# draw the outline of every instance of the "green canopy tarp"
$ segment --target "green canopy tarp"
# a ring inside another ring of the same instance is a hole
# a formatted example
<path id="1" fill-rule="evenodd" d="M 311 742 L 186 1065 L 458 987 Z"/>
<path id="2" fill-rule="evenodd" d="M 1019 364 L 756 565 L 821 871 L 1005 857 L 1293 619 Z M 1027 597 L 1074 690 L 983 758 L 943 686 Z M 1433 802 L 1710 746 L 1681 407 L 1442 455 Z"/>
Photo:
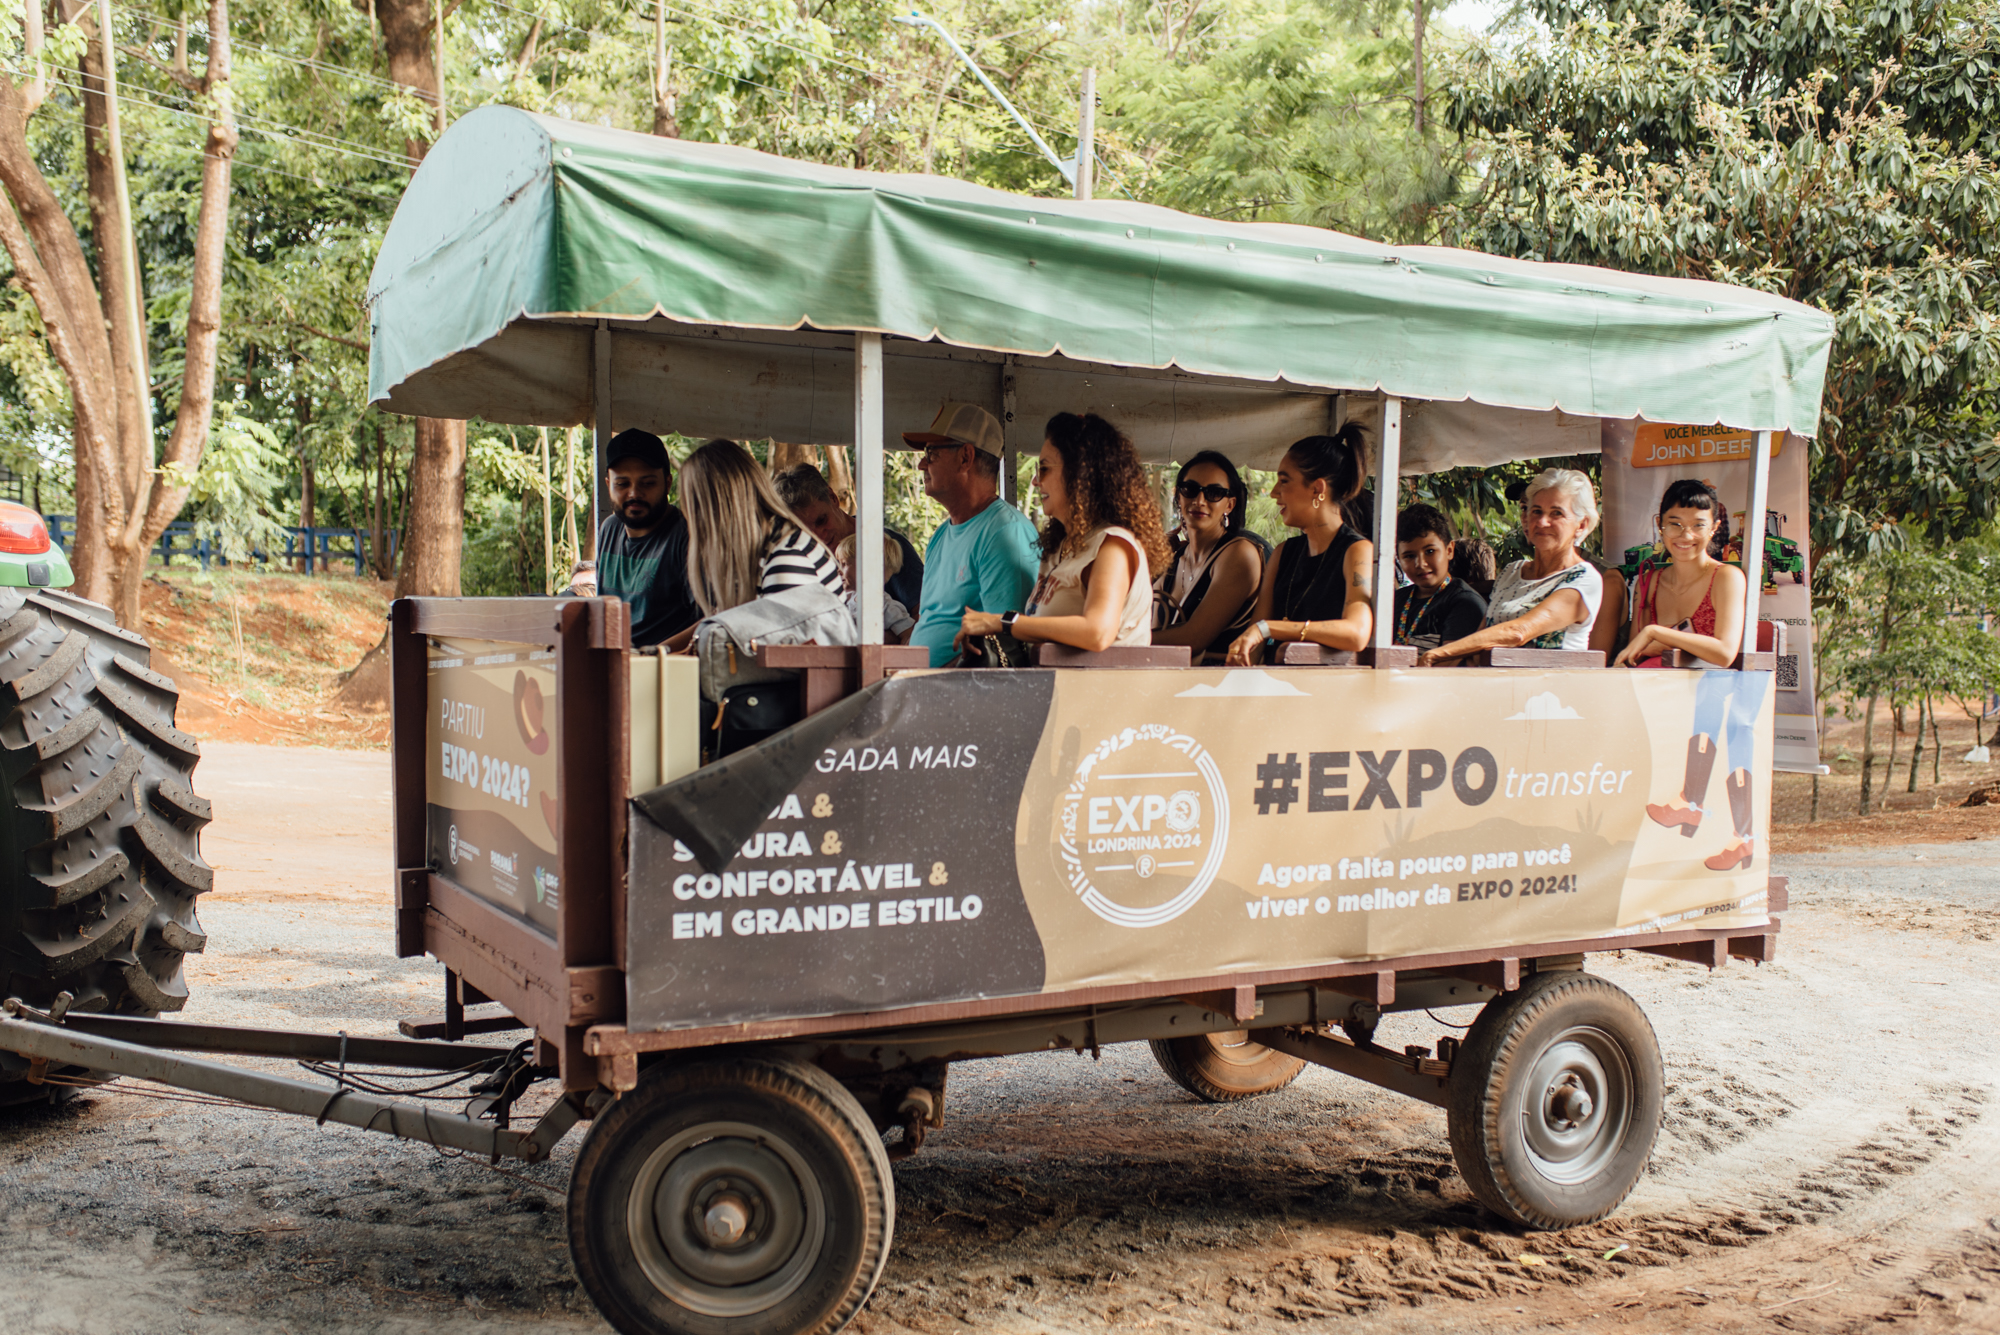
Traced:
<path id="1" fill-rule="evenodd" d="M 650 320 L 649 329 L 875 331 L 944 345 L 1120 368 L 1172 368 L 1202 376 L 1560 414 L 1566 419 L 1631 418 L 1813 433 L 1833 325 L 1827 313 L 1749 289 L 1426 247 L 1392 247 L 1301 225 L 1220 222 L 1129 202 L 1032 199 L 934 176 L 882 174 L 797 162 L 745 149 L 662 139 L 489 106 L 460 119 L 428 154 L 401 203 L 371 276 L 371 397 L 401 411 L 542 423 L 583 420 L 591 399 L 588 322 Z M 517 334 L 472 396 L 451 378 Z"/>

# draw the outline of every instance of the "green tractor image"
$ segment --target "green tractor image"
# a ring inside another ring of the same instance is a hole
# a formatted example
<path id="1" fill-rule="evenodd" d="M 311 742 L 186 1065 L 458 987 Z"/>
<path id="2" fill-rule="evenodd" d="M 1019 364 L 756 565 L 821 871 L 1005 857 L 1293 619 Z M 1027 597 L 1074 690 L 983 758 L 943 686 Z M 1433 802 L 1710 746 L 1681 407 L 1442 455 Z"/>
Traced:
<path id="1" fill-rule="evenodd" d="M 75 580 L 65 552 L 51 540 L 42 516 L 28 506 L 0 500 L 0 976 L 7 993 L 45 1010 L 66 993 L 70 1010 L 146 1016 L 179 1010 L 188 996 L 182 960 L 206 944 L 196 914 L 196 897 L 212 885 L 213 871 L 201 858 L 197 836 L 211 809 L 192 787 L 199 744 L 174 726 L 178 692 L 173 681 L 153 670 L 147 641 L 116 624 L 110 609 L 65 591 Z M 102 1077 L 77 1068 L 56 1068 L 41 1082 L 27 1058 L 0 1053 L 0 1106 L 54 1100 Z"/>
<path id="2" fill-rule="evenodd" d="M 1775 591 L 1778 575 L 1790 575 L 1794 583 L 1804 585 L 1807 581 L 1805 560 L 1797 543 L 1782 536 L 1781 529 L 1788 517 L 1775 511 L 1768 511 L 1764 544 L 1763 592 Z M 1664 566 L 1669 558 L 1655 544 L 1643 544 L 1625 549 L 1623 562 L 1617 567 L 1629 586 L 1644 569 Z M 1725 547 L 1722 560 L 1740 567 L 1742 560 L 1742 514 L 1733 515 L 1733 535 Z"/>
<path id="3" fill-rule="evenodd" d="M 1775 591 L 1780 574 L 1789 574 L 1795 584 L 1804 585 L 1807 581 L 1806 564 L 1798 543 L 1782 536 L 1782 527 L 1789 517 L 1767 509 L 1763 567 L 1763 593 Z M 1731 564 L 1742 565 L 1742 515 L 1734 516 L 1734 534 L 1725 549 L 1723 559 Z"/>

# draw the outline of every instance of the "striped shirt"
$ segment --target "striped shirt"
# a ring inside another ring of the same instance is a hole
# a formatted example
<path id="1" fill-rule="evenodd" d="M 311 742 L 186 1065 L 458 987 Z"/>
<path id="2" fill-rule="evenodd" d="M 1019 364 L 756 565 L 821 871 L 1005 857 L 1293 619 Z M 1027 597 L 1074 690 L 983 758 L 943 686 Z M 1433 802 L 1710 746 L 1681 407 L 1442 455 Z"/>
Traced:
<path id="1" fill-rule="evenodd" d="M 837 597 L 845 596 L 846 588 L 833 555 L 817 537 L 799 527 L 781 522 L 775 529 L 775 540 L 768 548 L 762 562 L 758 592 L 760 596 L 803 584 L 818 582 Z"/>

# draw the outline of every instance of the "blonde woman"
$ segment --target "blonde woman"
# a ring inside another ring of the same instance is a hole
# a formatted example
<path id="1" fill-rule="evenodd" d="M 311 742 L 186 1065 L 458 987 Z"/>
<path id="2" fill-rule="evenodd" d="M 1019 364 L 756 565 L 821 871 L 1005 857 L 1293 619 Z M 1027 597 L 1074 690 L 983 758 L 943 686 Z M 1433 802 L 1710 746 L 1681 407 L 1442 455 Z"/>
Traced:
<path id="1" fill-rule="evenodd" d="M 1425 652 L 1418 661 L 1425 666 L 1446 665 L 1472 653 L 1498 647 L 1586 650 L 1604 593 L 1604 582 L 1594 566 L 1583 558 L 1577 547 L 1599 521 L 1596 499 L 1588 477 L 1578 471 L 1551 468 L 1536 477 L 1527 490 L 1523 527 L 1534 555 L 1501 570 L 1489 599 L 1487 625 L 1474 633 Z"/>
<path id="2" fill-rule="evenodd" d="M 687 458 L 680 471 L 680 504 L 690 529 L 688 563 L 689 583 L 696 602 L 706 617 L 749 602 L 758 597 L 802 584 L 818 583 L 839 599 L 846 589 L 833 553 L 801 524 L 779 496 L 766 472 L 745 449 L 731 440 L 709 440 Z"/>

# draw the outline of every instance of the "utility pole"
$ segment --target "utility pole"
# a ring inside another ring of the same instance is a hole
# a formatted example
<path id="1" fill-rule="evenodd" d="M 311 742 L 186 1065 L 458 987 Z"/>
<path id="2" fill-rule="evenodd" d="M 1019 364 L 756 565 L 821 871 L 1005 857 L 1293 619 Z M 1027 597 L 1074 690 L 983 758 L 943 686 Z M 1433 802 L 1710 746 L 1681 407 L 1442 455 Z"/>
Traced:
<path id="1" fill-rule="evenodd" d="M 1042 137 L 943 25 L 914 9 L 909 15 L 894 16 L 893 21 L 904 25 L 930 28 L 940 36 L 964 65 L 972 71 L 981 84 L 1023 129 L 1035 146 L 1063 177 L 1066 183 L 1074 184 L 1075 174 L 1070 165 L 1059 159 Z"/>
<path id="2" fill-rule="evenodd" d="M 1092 199 L 1094 179 L 1094 119 L 1096 96 L 1094 66 L 1083 70 L 1082 76 L 1076 168 L 1074 184 L 1075 199 L 1086 202 Z"/>

